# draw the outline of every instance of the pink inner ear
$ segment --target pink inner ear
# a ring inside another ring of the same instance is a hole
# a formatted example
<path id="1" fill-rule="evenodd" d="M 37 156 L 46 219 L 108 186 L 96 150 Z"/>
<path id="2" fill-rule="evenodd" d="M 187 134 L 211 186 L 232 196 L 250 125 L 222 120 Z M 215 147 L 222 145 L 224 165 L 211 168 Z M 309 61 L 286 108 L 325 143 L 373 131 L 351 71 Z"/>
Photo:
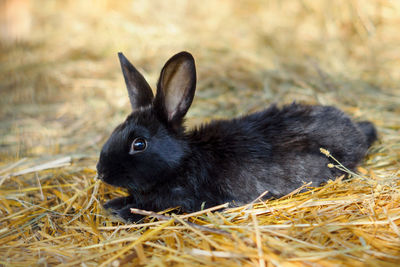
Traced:
<path id="1" fill-rule="evenodd" d="M 184 102 L 189 89 L 190 91 L 191 83 L 190 68 L 191 66 L 189 62 L 183 61 L 167 69 L 164 76 L 164 83 L 165 105 L 168 115 L 168 119 L 172 120 L 177 111 L 185 107 L 181 105 L 183 101 Z"/>

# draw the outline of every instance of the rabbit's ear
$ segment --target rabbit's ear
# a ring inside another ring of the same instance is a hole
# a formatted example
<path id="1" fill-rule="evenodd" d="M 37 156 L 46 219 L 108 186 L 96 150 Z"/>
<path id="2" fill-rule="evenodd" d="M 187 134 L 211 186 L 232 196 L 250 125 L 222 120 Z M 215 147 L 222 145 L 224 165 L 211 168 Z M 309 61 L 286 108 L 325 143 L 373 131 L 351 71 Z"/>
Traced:
<path id="1" fill-rule="evenodd" d="M 157 87 L 157 94 L 155 100 L 155 105 L 156 109 L 161 110 L 163 116 L 171 126 L 178 126 L 181 122 L 184 116 L 188 110 L 193 100 L 196 84 L 196 75 L 195 62 L 193 56 L 187 52 L 180 52 L 168 60 L 161 72 Z"/>
<path id="2" fill-rule="evenodd" d="M 151 104 L 153 99 L 153 93 L 151 88 L 142 75 L 129 61 L 120 51 L 118 54 L 123 74 L 127 88 L 131 105 L 133 110 L 134 110 L 140 107 L 146 106 Z"/>

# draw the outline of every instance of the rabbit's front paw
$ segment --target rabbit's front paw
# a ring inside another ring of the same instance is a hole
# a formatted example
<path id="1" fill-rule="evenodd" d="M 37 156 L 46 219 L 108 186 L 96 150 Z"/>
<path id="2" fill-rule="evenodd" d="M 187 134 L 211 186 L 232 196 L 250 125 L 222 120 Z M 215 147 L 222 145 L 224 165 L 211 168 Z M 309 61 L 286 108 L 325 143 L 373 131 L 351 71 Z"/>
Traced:
<path id="1" fill-rule="evenodd" d="M 117 211 L 114 211 L 113 215 L 114 215 L 120 218 L 126 223 L 139 223 L 143 218 L 144 220 L 145 216 L 131 213 L 131 208 L 134 208 L 130 206 L 127 206 Z"/>
<path id="2" fill-rule="evenodd" d="M 133 204 L 133 200 L 132 197 L 120 197 L 118 198 L 117 198 L 107 201 L 103 206 L 106 210 L 113 211 L 121 210 L 122 209 L 128 205 L 132 205 Z"/>
<path id="3" fill-rule="evenodd" d="M 135 208 L 136 206 L 134 202 L 132 197 L 120 197 L 111 200 L 105 203 L 103 206 L 110 214 L 123 220 L 124 222 L 131 223 L 137 222 L 144 218 L 145 216 L 140 215 L 136 214 L 132 214 L 130 211 L 131 208 Z"/>

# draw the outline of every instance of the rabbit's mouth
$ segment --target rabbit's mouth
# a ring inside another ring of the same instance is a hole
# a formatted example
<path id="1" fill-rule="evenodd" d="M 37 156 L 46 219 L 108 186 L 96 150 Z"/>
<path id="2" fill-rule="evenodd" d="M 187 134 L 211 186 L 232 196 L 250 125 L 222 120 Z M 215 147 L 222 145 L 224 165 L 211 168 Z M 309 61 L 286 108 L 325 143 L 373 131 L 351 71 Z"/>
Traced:
<path id="1" fill-rule="evenodd" d="M 119 186 L 119 182 L 117 180 L 119 179 L 115 179 L 115 177 L 98 172 L 96 178 L 109 185 L 114 186 Z"/>
<path id="2" fill-rule="evenodd" d="M 99 173 L 98 172 L 94 178 L 99 180 L 104 181 L 104 174 Z"/>
<path id="3" fill-rule="evenodd" d="M 151 192 L 157 184 L 149 184 L 148 182 L 144 183 L 139 183 L 130 181 L 130 177 L 124 177 L 124 178 L 119 175 L 117 177 L 104 174 L 105 173 L 98 173 L 96 177 L 96 178 L 100 180 L 104 183 L 108 185 L 114 186 L 121 187 L 126 189 L 133 194 L 146 194 Z"/>

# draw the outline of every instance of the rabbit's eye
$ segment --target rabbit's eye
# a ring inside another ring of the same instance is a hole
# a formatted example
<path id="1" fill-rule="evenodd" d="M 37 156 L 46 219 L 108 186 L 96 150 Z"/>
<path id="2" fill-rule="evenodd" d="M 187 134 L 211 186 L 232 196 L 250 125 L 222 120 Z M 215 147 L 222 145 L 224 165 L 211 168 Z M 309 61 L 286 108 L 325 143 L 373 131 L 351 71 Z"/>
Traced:
<path id="1" fill-rule="evenodd" d="M 129 154 L 133 154 L 144 151 L 147 147 L 147 142 L 144 138 L 140 137 L 137 138 L 133 140 Z"/>

